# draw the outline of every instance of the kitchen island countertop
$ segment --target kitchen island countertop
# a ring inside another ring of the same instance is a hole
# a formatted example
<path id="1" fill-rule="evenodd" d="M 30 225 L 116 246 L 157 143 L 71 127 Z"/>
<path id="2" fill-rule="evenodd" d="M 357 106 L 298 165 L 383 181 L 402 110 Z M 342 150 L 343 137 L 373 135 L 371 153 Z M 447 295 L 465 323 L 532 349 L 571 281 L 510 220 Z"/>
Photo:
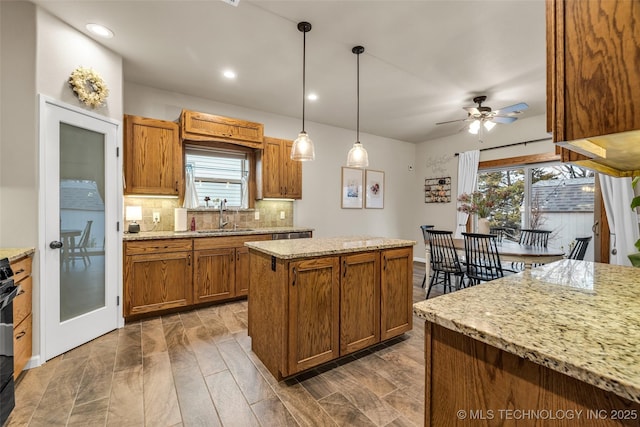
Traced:
<path id="1" fill-rule="evenodd" d="M 0 248 L 0 259 L 7 258 L 12 262 L 24 257 L 32 254 L 35 252 L 35 248 L 31 247 L 24 248 Z"/>
<path id="2" fill-rule="evenodd" d="M 416 244 L 417 241 L 382 237 L 362 236 L 348 236 L 344 237 L 320 238 L 310 238 L 304 239 L 249 242 L 244 244 L 251 249 L 262 252 L 280 259 L 291 259 L 324 256 L 365 251 L 412 246 Z"/>
<path id="3" fill-rule="evenodd" d="M 414 313 L 425 320 L 587 383 L 640 404 L 640 287 L 640 269 L 582 261 L 562 260 L 535 269 L 414 304 Z"/>

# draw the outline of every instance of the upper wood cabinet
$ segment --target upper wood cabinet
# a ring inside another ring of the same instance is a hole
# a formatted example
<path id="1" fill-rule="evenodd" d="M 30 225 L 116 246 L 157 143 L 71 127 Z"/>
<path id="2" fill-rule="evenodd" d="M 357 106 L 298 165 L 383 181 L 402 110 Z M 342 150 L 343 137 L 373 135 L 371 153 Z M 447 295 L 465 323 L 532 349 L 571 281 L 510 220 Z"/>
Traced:
<path id="1" fill-rule="evenodd" d="M 183 110 L 181 116 L 181 135 L 183 140 L 202 141 L 212 141 L 225 142 L 257 149 L 263 149 L 263 124 L 237 119 L 192 111 L 187 110 Z"/>
<path id="2" fill-rule="evenodd" d="M 628 176 L 640 173 L 640 74 L 637 60 L 640 56 L 640 3 L 636 1 L 596 0 L 547 0 L 547 129 L 553 133 L 554 142 L 558 142 L 563 161 L 569 161 L 611 175 Z"/>
<path id="3" fill-rule="evenodd" d="M 257 176 L 258 198 L 281 198 L 302 199 L 302 168 L 301 161 L 290 160 L 290 154 L 293 141 L 268 137 L 264 137 L 264 150 L 257 163 Z"/>
<path id="4" fill-rule="evenodd" d="M 179 138 L 179 127 L 176 123 L 172 122 L 135 116 L 125 115 L 124 120 L 125 127 L 124 142 L 124 193 L 128 195 L 136 194 L 151 195 L 163 195 L 180 196 L 183 186 L 183 180 L 184 172 L 182 151 Z"/>

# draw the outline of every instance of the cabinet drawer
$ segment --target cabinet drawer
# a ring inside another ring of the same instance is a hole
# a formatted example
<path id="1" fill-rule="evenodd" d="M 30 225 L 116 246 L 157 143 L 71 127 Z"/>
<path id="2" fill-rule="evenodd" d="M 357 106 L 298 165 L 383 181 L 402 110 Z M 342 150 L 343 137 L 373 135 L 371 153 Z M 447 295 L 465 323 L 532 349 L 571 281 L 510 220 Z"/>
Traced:
<path id="1" fill-rule="evenodd" d="M 271 240 L 271 234 L 258 234 L 256 235 L 228 236 L 229 237 L 216 237 L 198 238 L 194 239 L 194 250 L 213 249 L 224 248 L 243 247 L 245 242 Z"/>
<path id="2" fill-rule="evenodd" d="M 146 254 L 163 253 L 185 251 L 192 251 L 192 239 L 165 239 L 163 240 L 131 241 L 125 242 L 125 255 Z"/>
<path id="3" fill-rule="evenodd" d="M 18 377 L 31 357 L 32 353 L 32 317 L 30 313 L 23 321 L 14 328 L 14 379 Z"/>
<path id="4" fill-rule="evenodd" d="M 27 257 L 11 263 L 11 267 L 14 273 L 14 281 L 17 283 L 27 277 L 31 275 L 32 263 L 32 257 Z"/>
<path id="5" fill-rule="evenodd" d="M 21 289 L 19 293 L 13 301 L 14 325 L 20 324 L 32 311 L 32 277 L 27 277 L 19 283 Z"/>

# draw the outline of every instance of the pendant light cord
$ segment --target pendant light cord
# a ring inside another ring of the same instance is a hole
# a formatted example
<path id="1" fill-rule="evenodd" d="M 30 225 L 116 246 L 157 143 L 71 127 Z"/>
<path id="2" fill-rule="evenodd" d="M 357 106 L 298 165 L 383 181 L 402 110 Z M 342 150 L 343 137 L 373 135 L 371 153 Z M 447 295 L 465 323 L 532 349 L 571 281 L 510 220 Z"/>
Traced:
<path id="1" fill-rule="evenodd" d="M 305 109 L 306 79 L 306 31 L 303 31 L 303 92 L 302 119 L 302 132 L 305 132 L 305 126 L 304 128 L 305 120 Z"/>
<path id="2" fill-rule="evenodd" d="M 359 78 L 360 74 L 359 69 L 359 61 L 360 55 L 358 52 L 357 57 L 357 142 L 360 143 L 359 134 L 359 101 L 360 87 Z"/>

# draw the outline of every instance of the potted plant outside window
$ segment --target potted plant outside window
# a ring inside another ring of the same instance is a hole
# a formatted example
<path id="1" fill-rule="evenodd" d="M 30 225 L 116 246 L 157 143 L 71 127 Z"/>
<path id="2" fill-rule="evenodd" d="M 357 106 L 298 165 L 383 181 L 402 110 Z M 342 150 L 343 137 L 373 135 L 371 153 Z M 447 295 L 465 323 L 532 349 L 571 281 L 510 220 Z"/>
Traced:
<path id="1" fill-rule="evenodd" d="M 640 252 L 638 252 L 627 255 L 632 265 L 636 267 L 640 267 Z M 632 199 L 631 208 L 634 212 L 636 208 L 640 206 L 640 196 L 636 196 Z M 635 176 L 632 181 L 632 186 L 635 190 L 637 184 L 640 180 L 640 176 Z M 640 238 L 635 243 L 635 247 L 640 251 Z"/>

